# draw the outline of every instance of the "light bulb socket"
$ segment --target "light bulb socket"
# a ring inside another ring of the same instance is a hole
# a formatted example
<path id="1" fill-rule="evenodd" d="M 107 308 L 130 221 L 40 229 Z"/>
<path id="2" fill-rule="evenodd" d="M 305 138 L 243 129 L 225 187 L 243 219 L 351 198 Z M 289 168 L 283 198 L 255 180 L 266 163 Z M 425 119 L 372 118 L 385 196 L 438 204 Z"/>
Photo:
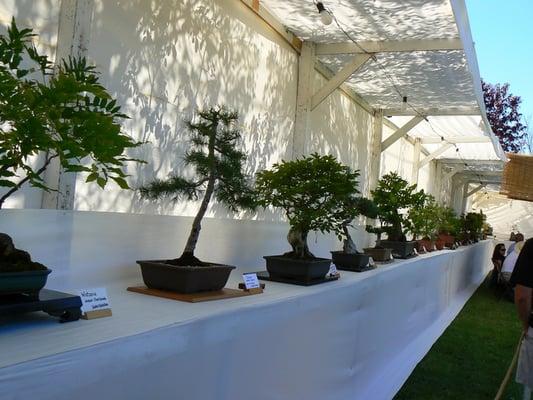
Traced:
<path id="1" fill-rule="evenodd" d="M 318 10 L 319 14 L 323 12 L 326 12 L 326 10 L 322 2 L 318 2 L 317 1 L 316 6 Z"/>

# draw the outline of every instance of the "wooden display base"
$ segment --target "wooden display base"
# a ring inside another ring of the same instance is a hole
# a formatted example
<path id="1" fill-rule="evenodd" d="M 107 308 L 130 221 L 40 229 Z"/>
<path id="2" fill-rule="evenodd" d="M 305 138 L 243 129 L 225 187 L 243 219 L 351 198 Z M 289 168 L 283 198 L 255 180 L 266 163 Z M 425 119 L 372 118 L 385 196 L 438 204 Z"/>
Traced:
<path id="1" fill-rule="evenodd" d="M 258 294 L 263 293 L 263 291 L 265 288 L 265 284 L 263 283 L 261 283 L 259 288 L 246 289 L 244 283 L 239 283 L 238 288 L 247 292 L 251 294 Z"/>
<path id="2" fill-rule="evenodd" d="M 221 290 L 186 294 L 160 290 L 147 288 L 146 286 L 140 286 L 136 287 L 128 287 L 127 290 L 133 292 L 169 299 L 193 303 L 217 300 L 247 296 L 258 294 L 263 292 L 256 292 L 234 289 L 224 288 Z"/>
<path id="3" fill-rule="evenodd" d="M 112 316 L 112 310 L 110 309 L 104 309 L 100 310 L 90 311 L 82 314 L 81 318 L 86 320 L 90 320 L 99 318 L 108 317 Z"/>
<path id="4" fill-rule="evenodd" d="M 308 281 L 303 281 L 287 278 L 271 277 L 268 271 L 258 271 L 257 273 L 258 279 L 263 280 L 284 283 L 297 285 L 302 286 L 311 286 L 324 283 L 335 281 L 339 279 L 340 274 L 332 276 L 327 276 L 320 278 Z"/>

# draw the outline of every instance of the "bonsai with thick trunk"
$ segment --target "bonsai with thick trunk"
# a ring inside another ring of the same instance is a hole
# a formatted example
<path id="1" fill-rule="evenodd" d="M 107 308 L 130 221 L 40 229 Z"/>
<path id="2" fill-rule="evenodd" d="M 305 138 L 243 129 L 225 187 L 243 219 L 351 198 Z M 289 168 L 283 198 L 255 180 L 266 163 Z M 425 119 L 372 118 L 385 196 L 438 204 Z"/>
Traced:
<path id="1" fill-rule="evenodd" d="M 251 209 L 255 208 L 253 192 L 243 171 L 243 163 L 246 157 L 244 153 L 234 148 L 236 144 L 240 139 L 242 134 L 234 127 L 239 115 L 235 112 L 229 111 L 222 107 L 216 107 L 208 110 L 199 112 L 197 121 L 191 121 L 186 124 L 191 135 L 190 144 L 191 148 L 187 153 L 184 160 L 186 165 L 194 168 L 196 175 L 196 179 L 187 179 L 181 176 L 174 175 L 165 180 L 156 180 L 140 188 L 141 197 L 154 200 L 169 196 L 176 200 L 183 198 L 190 200 L 202 199 L 197 213 L 193 221 L 189 236 L 181 256 L 173 260 L 168 260 L 168 263 L 183 266 L 202 266 L 211 264 L 202 262 L 194 254 L 201 230 L 201 222 L 213 197 L 233 211 L 241 209 Z"/>
<path id="2" fill-rule="evenodd" d="M 311 259 L 315 258 L 308 248 L 307 240 L 309 231 L 334 232 L 339 236 L 343 235 L 346 218 L 345 205 L 357 195 L 357 180 L 359 173 L 341 164 L 331 155 L 322 156 L 315 153 L 305 158 L 289 161 L 284 161 L 273 166 L 271 170 L 262 171 L 257 174 L 256 189 L 258 200 L 258 204 L 264 207 L 273 206 L 283 209 L 290 225 L 287 239 L 293 250 L 283 256 L 299 259 Z"/>
<path id="3" fill-rule="evenodd" d="M 65 172 L 88 172 L 87 182 L 95 181 L 102 189 L 111 178 L 122 188 L 129 188 L 122 168 L 126 161 L 141 161 L 128 158 L 123 154 L 127 149 L 137 147 L 140 143 L 121 133 L 120 121 L 128 117 L 120 112 L 120 106 L 100 83 L 94 66 L 88 65 L 85 59 L 71 58 L 67 61 L 62 60 L 55 67 L 45 55 L 40 55 L 32 42 L 32 29 L 19 29 L 13 19 L 6 35 L 0 35 L 0 188 L 7 188 L 0 197 L 0 209 L 5 200 L 27 184 L 47 191 L 56 190 L 43 180 L 43 174 L 53 161 L 58 162 Z M 41 161 L 35 162 L 40 155 Z"/>

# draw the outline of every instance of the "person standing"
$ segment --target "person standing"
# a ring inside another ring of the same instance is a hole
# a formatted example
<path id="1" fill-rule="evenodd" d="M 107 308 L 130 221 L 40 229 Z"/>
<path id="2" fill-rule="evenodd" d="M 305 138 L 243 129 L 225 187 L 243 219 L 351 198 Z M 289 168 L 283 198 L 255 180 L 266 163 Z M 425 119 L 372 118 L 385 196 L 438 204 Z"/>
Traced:
<path id="1" fill-rule="evenodd" d="M 507 254 L 505 255 L 510 255 L 513 251 L 516 245 L 516 243 L 524 241 L 524 236 L 523 234 L 519 232 L 514 237 L 513 243 L 511 243 L 507 251 Z"/>
<path id="2" fill-rule="evenodd" d="M 516 376 L 516 381 L 524 386 L 524 399 L 530 399 L 533 386 L 533 321 L 532 314 L 533 278 L 533 238 L 529 238 L 525 243 L 519 255 L 510 279 L 511 284 L 515 285 L 515 304 L 522 327 L 524 335 L 521 345 Z"/>

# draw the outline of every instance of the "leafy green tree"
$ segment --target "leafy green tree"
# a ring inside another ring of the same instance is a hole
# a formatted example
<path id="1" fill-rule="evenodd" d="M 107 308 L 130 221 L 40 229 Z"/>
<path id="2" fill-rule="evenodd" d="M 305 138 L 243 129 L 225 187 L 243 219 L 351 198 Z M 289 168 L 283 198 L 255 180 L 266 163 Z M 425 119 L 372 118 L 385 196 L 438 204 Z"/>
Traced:
<path id="1" fill-rule="evenodd" d="M 423 205 L 419 207 L 414 207 L 408 210 L 408 218 L 410 223 L 409 230 L 413 235 L 413 240 L 417 240 L 419 236 L 423 239 L 435 240 L 440 220 L 441 208 L 436 202 L 434 196 L 428 194 L 424 194 Z"/>
<path id="2" fill-rule="evenodd" d="M 408 210 L 415 207 L 420 207 L 424 204 L 425 195 L 423 191 L 415 192 L 417 185 L 409 185 L 408 182 L 395 173 L 391 172 L 380 179 L 375 190 L 371 191 L 372 197 L 378 208 L 378 216 L 382 224 L 382 228 L 387 234 L 389 240 L 396 241 L 406 241 L 405 231 L 410 229 L 410 221 L 406 214 Z M 402 213 L 401 210 L 407 211 Z"/>
<path id="3" fill-rule="evenodd" d="M 343 225 L 346 220 L 346 204 L 356 196 L 359 172 L 341 164 L 331 155 L 322 156 L 316 153 L 307 157 L 291 161 L 284 161 L 273 166 L 271 170 L 262 171 L 257 174 L 256 189 L 258 200 L 258 204 L 264 207 L 271 206 L 278 207 L 284 210 L 290 225 L 290 229 L 287 239 L 293 250 L 283 255 L 300 259 L 314 258 L 308 247 L 307 238 L 309 231 L 335 232 L 340 238 L 343 234 Z"/>
<path id="4" fill-rule="evenodd" d="M 94 66 L 88 65 L 85 59 L 70 58 L 59 63 L 55 71 L 47 56 L 39 54 L 32 42 L 34 35 L 31 29 L 19 30 L 13 18 L 6 36 L 0 34 L 0 187 L 7 187 L 8 191 L 0 199 L 0 209 L 6 199 L 27 183 L 47 191 L 52 190 L 43 179 L 43 174 L 53 160 L 57 159 L 64 170 L 71 172 L 88 172 L 87 182 L 95 181 L 103 189 L 110 178 L 122 188 L 129 188 L 122 168 L 127 161 L 141 161 L 123 156 L 125 150 L 141 145 L 121 132 L 120 121 L 128 117 L 120 112 L 120 107 L 100 83 Z M 31 159 L 39 154 L 45 158 L 41 165 L 34 166 Z"/>
<path id="5" fill-rule="evenodd" d="M 199 118 L 197 122 L 189 121 L 187 124 L 190 135 L 190 149 L 185 156 L 184 161 L 187 166 L 192 166 L 195 170 L 197 178 L 191 180 L 178 175 L 173 175 L 164 180 L 155 180 L 140 189 L 141 197 L 156 200 L 169 196 L 176 201 L 182 198 L 189 200 L 195 200 L 203 196 L 199 209 L 193 221 L 192 227 L 182 255 L 178 258 L 169 262 L 176 265 L 183 265 L 199 266 L 207 265 L 194 256 L 195 249 L 199 238 L 202 220 L 212 197 L 233 211 L 255 208 L 253 191 L 243 171 L 243 163 L 246 158 L 245 154 L 234 147 L 241 138 L 241 132 L 234 127 L 239 115 L 235 112 L 229 111 L 222 107 L 216 107 L 198 113 Z"/>

